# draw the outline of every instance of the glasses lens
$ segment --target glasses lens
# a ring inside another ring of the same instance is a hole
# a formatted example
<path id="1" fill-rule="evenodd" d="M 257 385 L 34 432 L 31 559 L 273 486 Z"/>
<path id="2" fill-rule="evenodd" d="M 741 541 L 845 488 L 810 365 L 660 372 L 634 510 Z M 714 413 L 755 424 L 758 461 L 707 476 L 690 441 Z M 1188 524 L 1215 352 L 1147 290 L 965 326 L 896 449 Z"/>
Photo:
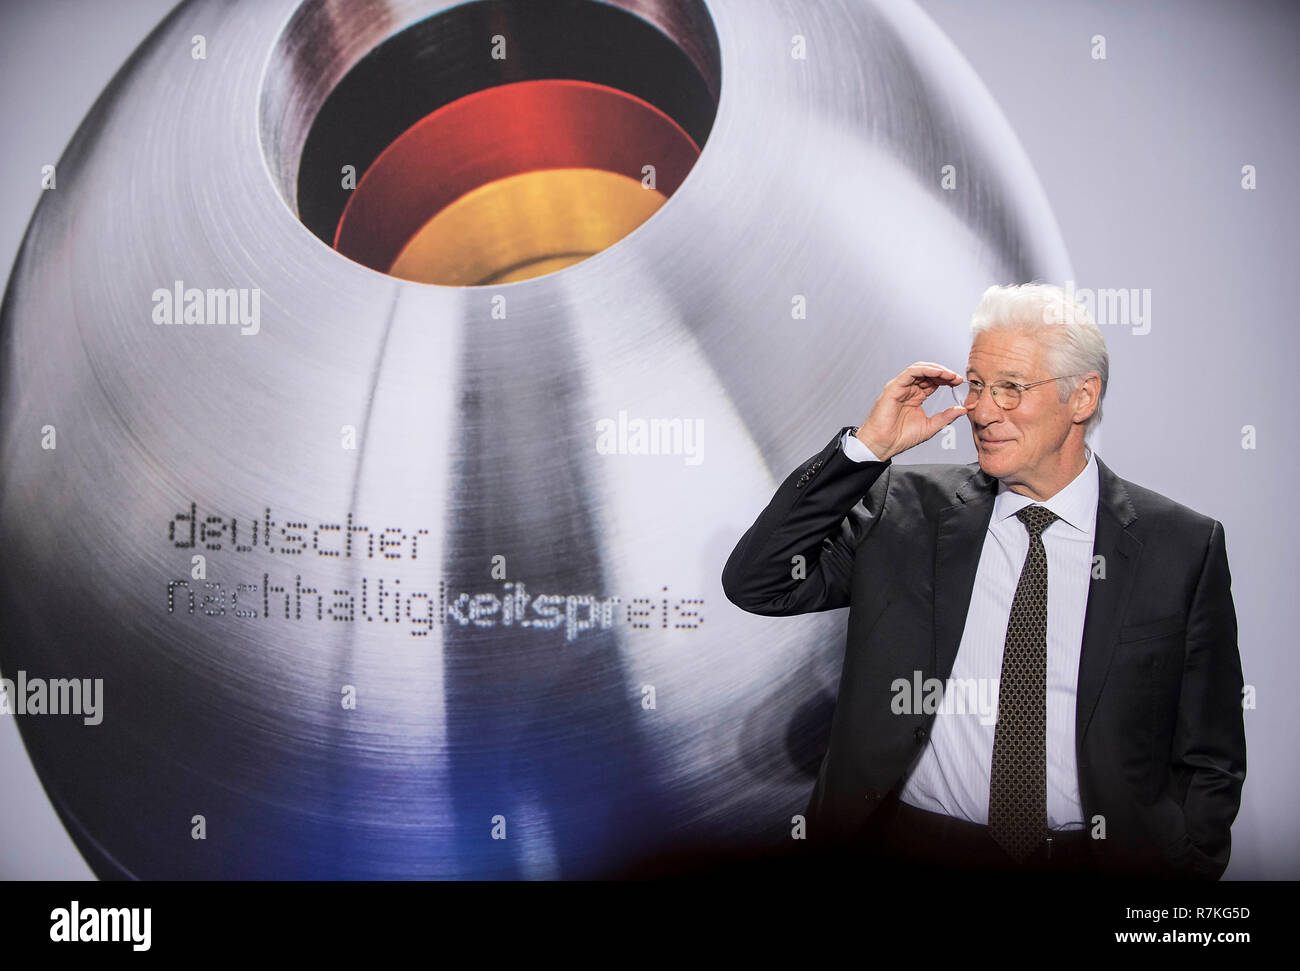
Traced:
<path id="1" fill-rule="evenodd" d="M 996 390 L 994 397 L 995 403 L 1002 408 L 1008 410 L 1015 408 L 1018 404 L 1020 399 L 1020 393 L 1018 389 L 1010 385 L 997 384 L 992 390 L 986 386 L 986 393 Z M 969 383 L 964 382 L 960 385 L 950 388 L 954 403 L 969 409 L 975 405 L 978 399 L 976 394 Z"/>
<path id="2" fill-rule="evenodd" d="M 950 408 L 955 404 L 961 403 L 954 399 L 951 393 L 954 389 L 950 386 L 943 385 L 933 389 L 923 403 L 923 410 L 927 417 L 931 417 Z"/>

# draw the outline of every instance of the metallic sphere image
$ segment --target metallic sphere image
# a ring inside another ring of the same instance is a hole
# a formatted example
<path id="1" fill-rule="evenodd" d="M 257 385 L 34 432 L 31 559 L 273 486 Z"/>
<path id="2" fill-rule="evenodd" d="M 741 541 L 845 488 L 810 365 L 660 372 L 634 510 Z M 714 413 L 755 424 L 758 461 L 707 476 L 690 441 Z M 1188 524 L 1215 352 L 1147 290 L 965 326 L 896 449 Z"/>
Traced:
<path id="1" fill-rule="evenodd" d="M 142 43 L 83 120 L 31 222 L 6 292 L 0 326 L 0 670 L 49 679 L 102 679 L 102 719 L 20 719 L 25 748 L 70 835 L 100 878 L 601 878 L 690 846 L 763 846 L 781 838 L 806 802 L 827 737 L 844 617 L 806 615 L 773 627 L 726 602 L 719 568 L 776 485 L 838 424 L 860 420 L 864 402 L 919 347 L 954 338 L 989 281 L 1069 278 L 1072 270 L 1045 194 L 1000 109 L 948 39 L 908 0 L 565 0 L 561 2 L 414 0 L 187 0 Z"/>

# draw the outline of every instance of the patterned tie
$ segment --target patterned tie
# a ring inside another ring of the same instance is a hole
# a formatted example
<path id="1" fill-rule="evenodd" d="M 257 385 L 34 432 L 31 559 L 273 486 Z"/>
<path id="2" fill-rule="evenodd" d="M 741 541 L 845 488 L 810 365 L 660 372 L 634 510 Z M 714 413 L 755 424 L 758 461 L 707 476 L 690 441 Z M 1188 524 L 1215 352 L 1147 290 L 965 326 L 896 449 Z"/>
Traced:
<path id="1" fill-rule="evenodd" d="M 1015 861 L 1022 862 L 1040 845 L 1047 831 L 1045 747 L 1046 725 L 1045 682 L 1048 591 L 1047 561 L 1041 534 L 1058 516 L 1043 506 L 1029 505 L 1016 513 L 1029 532 L 1029 547 L 1011 607 L 1004 649 L 999 690 L 999 705 L 992 757 L 988 817 L 990 834 Z"/>

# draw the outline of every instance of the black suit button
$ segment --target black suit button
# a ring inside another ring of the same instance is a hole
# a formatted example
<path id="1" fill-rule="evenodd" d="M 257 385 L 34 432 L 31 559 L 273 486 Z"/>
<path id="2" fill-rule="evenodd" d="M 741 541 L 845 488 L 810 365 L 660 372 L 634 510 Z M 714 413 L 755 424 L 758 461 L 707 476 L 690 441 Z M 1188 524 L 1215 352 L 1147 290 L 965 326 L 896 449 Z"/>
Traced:
<path id="1" fill-rule="evenodd" d="M 917 727 L 914 731 L 914 739 L 918 742 L 923 742 L 928 738 L 928 733 L 924 727 Z"/>
<path id="2" fill-rule="evenodd" d="M 879 802 L 882 798 L 882 793 L 875 788 L 866 790 L 865 797 L 866 802 L 871 803 Z"/>

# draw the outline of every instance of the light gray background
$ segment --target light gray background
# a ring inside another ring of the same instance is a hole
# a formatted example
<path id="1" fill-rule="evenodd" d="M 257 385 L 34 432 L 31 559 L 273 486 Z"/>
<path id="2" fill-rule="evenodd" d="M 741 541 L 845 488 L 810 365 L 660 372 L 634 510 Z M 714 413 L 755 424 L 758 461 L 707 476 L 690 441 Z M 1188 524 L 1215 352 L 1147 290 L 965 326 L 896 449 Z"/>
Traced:
<path id="1" fill-rule="evenodd" d="M 1300 878 L 1300 779 L 1294 747 L 1300 732 L 1300 655 L 1293 632 L 1300 628 L 1300 599 L 1286 585 L 1296 571 L 1289 552 L 1296 534 L 1285 491 L 1299 445 L 1295 419 L 1297 337 L 1291 293 L 1299 249 L 1296 98 L 1300 91 L 1300 4 L 1235 0 L 1116 3 L 1030 0 L 919 0 L 979 73 L 1007 116 L 1037 170 L 1071 253 L 1078 287 L 1151 290 L 1151 332 L 1141 337 L 1122 327 L 1105 328 L 1113 365 L 1099 452 L 1114 471 L 1216 518 L 1225 526 L 1246 682 L 1258 688 L 1258 709 L 1246 712 L 1250 764 L 1227 879 Z M 39 195 L 40 167 L 56 160 L 112 74 L 173 5 L 169 0 L 4 0 L 0 13 L 0 186 L 0 265 L 10 268 Z M 84 879 L 92 876 L 60 825 L 28 761 L 13 719 L 0 717 L 0 879 Z M 1258 189 L 1241 189 L 1242 165 L 1257 166 Z M 1241 449 L 1242 426 L 1257 428 L 1258 449 Z M 1107 60 L 1093 60 L 1091 38 L 1105 36 Z"/>

